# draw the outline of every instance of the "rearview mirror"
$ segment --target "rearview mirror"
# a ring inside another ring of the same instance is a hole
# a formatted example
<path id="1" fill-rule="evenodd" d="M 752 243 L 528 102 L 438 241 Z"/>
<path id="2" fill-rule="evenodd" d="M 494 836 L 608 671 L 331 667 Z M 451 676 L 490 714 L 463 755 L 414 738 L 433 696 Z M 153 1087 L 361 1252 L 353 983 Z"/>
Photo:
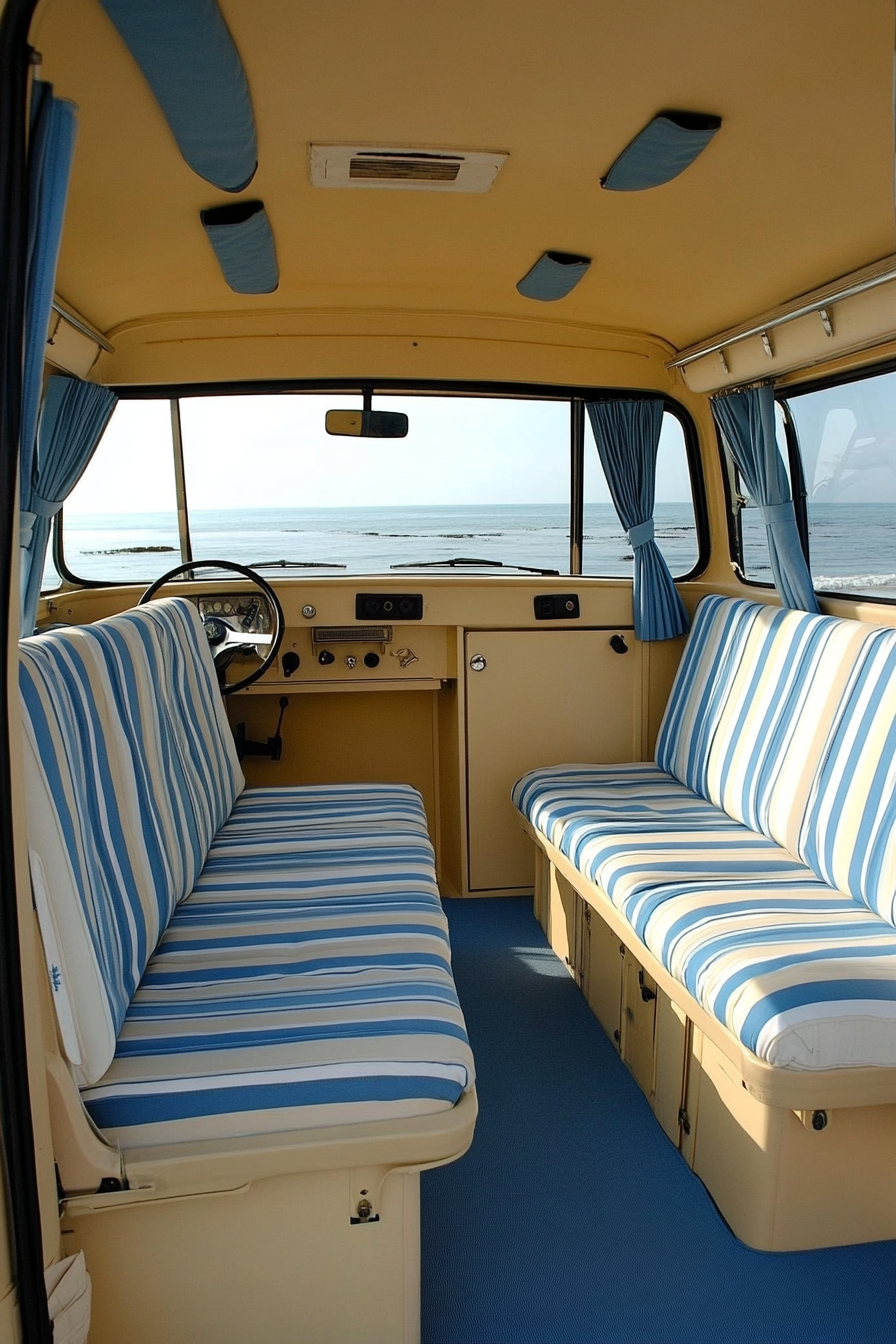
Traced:
<path id="1" fill-rule="evenodd" d="M 407 436 L 409 424 L 408 417 L 405 413 L 367 410 L 334 410 L 327 411 L 325 419 L 326 432 L 331 435 L 342 436 L 354 436 L 378 438 L 401 438 Z"/>

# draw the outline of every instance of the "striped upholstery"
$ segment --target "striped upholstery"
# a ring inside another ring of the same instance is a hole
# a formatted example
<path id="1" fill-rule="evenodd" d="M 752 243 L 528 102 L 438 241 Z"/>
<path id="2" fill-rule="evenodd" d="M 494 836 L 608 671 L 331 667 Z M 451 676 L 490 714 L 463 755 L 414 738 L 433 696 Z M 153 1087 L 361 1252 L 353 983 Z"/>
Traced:
<path id="1" fill-rule="evenodd" d="M 22 641 L 20 680 L 26 735 L 26 776 L 35 892 L 46 944 L 54 948 L 51 969 L 55 991 L 65 999 L 63 1037 L 80 1081 L 93 1081 L 108 1067 L 129 1002 L 175 906 L 193 887 L 214 832 L 227 815 L 243 782 L 197 611 L 184 600 L 171 599 L 86 627 L 73 627 Z"/>
<path id="2" fill-rule="evenodd" d="M 760 1058 L 777 1066 L 808 1070 L 896 1063 L 896 631 L 712 597 L 701 603 L 673 690 L 657 745 L 657 764 L 555 767 L 530 773 L 514 787 L 513 800 L 538 830 L 607 895 L 651 951 L 697 1000 Z"/>
<path id="3" fill-rule="evenodd" d="M 93 1120 L 126 1149 L 427 1114 L 453 1105 L 473 1083 L 472 1061 L 451 976 L 448 940 L 421 798 L 409 785 L 344 785 L 244 791 L 202 627 L 191 604 L 171 599 L 99 623 L 24 640 L 20 664 L 25 723 L 29 830 L 34 888 L 65 1047 Z"/>
<path id="4" fill-rule="evenodd" d="M 798 840 L 797 852 L 822 879 L 861 900 L 880 916 L 896 926 L 896 630 L 871 629 L 866 635 L 836 722 L 826 741 L 823 759 L 815 778 Z"/>
<path id="5" fill-rule="evenodd" d="M 447 927 L 435 883 L 432 849 L 419 820 L 396 836 L 381 821 L 337 822 L 331 830 L 311 830 L 302 816 L 293 826 L 282 816 L 278 828 L 254 829 L 263 790 L 242 798 L 214 844 L 195 892 L 178 907 L 127 1014 L 112 1067 L 98 1084 L 83 1093 L 92 1117 L 123 1149 L 423 1114 L 452 1105 L 473 1082 L 473 1064 L 451 975 Z M 277 790 L 280 812 L 289 792 L 299 813 L 306 801 L 303 789 Z M 413 791 L 397 789 L 399 809 Z M 316 789 L 314 805 L 324 805 L 326 790 Z"/>

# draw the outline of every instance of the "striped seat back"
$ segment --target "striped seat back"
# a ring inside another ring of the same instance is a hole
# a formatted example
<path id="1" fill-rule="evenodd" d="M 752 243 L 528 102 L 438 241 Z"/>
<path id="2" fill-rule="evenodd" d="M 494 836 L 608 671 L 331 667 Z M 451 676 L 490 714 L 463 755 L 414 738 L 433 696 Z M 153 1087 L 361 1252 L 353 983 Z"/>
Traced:
<path id="1" fill-rule="evenodd" d="M 873 628 L 851 621 L 715 597 L 701 602 L 660 732 L 656 762 L 732 816 L 797 854 L 805 810 L 858 657 Z"/>
<path id="2" fill-rule="evenodd" d="M 128 1004 L 177 903 L 193 886 L 214 833 L 225 819 L 243 782 L 214 678 L 214 671 L 199 617 L 190 604 L 174 598 L 85 627 L 72 627 L 21 642 L 20 685 L 23 708 L 29 844 L 34 889 L 65 1048 L 80 1082 L 93 1082 L 107 1070 Z"/>
<path id="3" fill-rule="evenodd" d="M 863 635 L 819 768 L 814 779 L 798 841 L 798 854 L 823 880 L 858 899 L 891 924 L 896 925 L 896 631 L 843 622 L 858 626 Z"/>
<path id="4" fill-rule="evenodd" d="M 783 845 L 826 881 L 896 924 L 896 632 L 860 622 L 759 606 L 711 596 L 700 604 L 659 734 L 655 759 L 662 768 L 745 824 Z"/>

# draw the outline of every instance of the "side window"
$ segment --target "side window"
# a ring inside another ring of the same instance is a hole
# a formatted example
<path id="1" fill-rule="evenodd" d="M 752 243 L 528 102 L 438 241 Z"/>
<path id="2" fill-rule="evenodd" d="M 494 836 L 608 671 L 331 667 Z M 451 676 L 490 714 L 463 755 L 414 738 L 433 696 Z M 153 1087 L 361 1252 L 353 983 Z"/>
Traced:
<path id="1" fill-rule="evenodd" d="M 889 373 L 789 397 L 787 405 L 796 433 L 806 486 L 810 569 L 816 589 L 896 600 L 896 373 Z"/>
<path id="2" fill-rule="evenodd" d="M 683 427 L 676 415 L 665 411 L 657 459 L 655 506 L 655 539 L 674 577 L 681 577 L 693 570 L 699 558 L 699 545 L 690 472 Z M 590 427 L 586 423 L 585 448 L 583 574 L 599 576 L 632 576 L 634 556 L 613 504 Z"/>
<path id="3" fill-rule="evenodd" d="M 62 545 L 64 568 L 76 578 L 114 582 L 149 582 L 180 562 L 170 403 L 166 400 L 120 400 L 85 472 L 65 504 L 62 516 Z"/>

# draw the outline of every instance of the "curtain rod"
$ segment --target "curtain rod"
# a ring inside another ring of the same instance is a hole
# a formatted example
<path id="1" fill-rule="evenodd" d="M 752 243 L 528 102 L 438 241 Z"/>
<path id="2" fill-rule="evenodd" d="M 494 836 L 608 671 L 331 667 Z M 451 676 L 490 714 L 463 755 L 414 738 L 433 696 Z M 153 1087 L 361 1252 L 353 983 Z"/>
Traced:
<path id="1" fill-rule="evenodd" d="M 665 366 L 670 369 L 683 367 L 699 359 L 722 350 L 728 346 L 772 330 L 804 316 L 820 313 L 836 303 L 896 280 L 896 260 L 892 256 L 819 289 L 788 305 L 771 311 L 765 319 L 732 328 L 704 343 L 690 347 Z"/>
<path id="2" fill-rule="evenodd" d="M 78 331 L 92 340 L 108 353 L 114 353 L 114 346 L 107 340 L 105 336 L 67 304 L 58 296 L 54 296 L 52 303 L 52 309 Z"/>

